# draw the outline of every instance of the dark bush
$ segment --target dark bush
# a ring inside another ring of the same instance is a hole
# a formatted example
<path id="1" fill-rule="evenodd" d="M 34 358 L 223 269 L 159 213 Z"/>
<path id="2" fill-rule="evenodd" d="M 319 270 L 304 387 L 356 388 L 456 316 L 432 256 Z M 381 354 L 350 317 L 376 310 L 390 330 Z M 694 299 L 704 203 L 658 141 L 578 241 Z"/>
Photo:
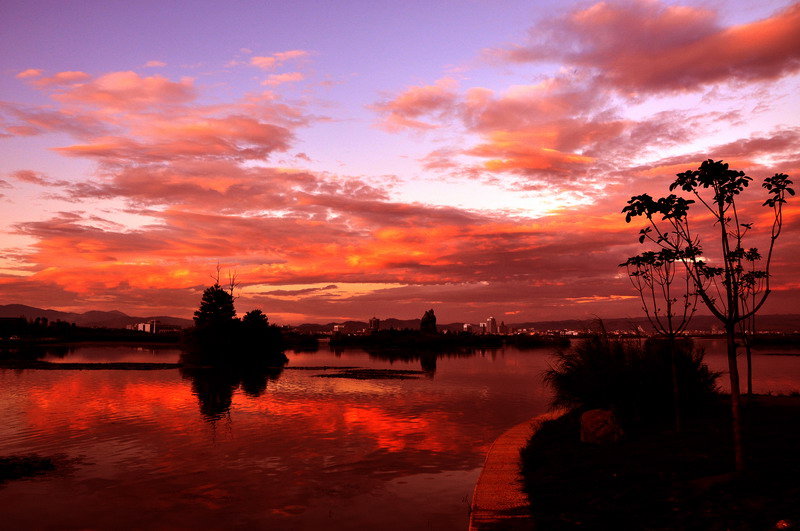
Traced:
<path id="1" fill-rule="evenodd" d="M 571 349 L 558 351 L 554 365 L 545 373 L 545 380 L 554 390 L 552 406 L 585 410 L 600 408 L 613 410 L 622 423 L 642 421 L 659 421 L 671 419 L 674 411 L 672 384 L 671 351 L 668 342 L 657 340 L 640 341 L 611 337 L 601 326 L 600 330 L 590 334 Z M 695 350 L 690 339 L 680 339 L 675 342 L 680 401 L 684 411 L 689 403 L 694 411 L 716 397 L 716 380 L 720 374 L 710 371 L 703 361 L 703 352 Z"/>

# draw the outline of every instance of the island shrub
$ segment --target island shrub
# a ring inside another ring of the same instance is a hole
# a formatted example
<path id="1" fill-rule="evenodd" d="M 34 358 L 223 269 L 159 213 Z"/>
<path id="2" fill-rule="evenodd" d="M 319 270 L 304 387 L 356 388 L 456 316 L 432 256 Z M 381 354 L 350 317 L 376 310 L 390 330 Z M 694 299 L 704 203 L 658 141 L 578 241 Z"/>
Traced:
<path id="1" fill-rule="evenodd" d="M 653 339 L 645 341 L 611 337 L 602 327 L 593 332 L 569 349 L 557 351 L 555 362 L 546 372 L 544 378 L 553 390 L 552 406 L 573 410 L 611 409 L 623 424 L 669 421 L 673 410 L 673 392 L 671 374 L 671 351 L 666 342 Z M 703 351 L 695 349 L 690 339 L 680 339 L 675 343 L 678 379 L 683 409 L 697 410 L 713 402 L 717 395 L 716 380 L 720 374 L 712 371 L 703 363 Z"/>
<path id="2" fill-rule="evenodd" d="M 242 319 L 236 318 L 233 295 L 216 283 L 204 291 L 199 310 L 194 313 L 195 326 L 185 331 L 184 338 L 185 353 L 182 359 L 185 363 L 218 365 L 223 364 L 281 365 L 288 360 L 283 352 L 285 348 L 280 328 L 269 324 L 267 317 L 262 311 L 257 309 L 246 313 Z"/>

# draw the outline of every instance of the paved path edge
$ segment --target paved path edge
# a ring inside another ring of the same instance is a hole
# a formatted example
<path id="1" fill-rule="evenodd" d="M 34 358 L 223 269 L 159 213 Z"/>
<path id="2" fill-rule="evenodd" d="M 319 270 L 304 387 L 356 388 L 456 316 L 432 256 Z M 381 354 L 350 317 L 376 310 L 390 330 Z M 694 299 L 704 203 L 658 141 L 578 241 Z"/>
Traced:
<path id="1" fill-rule="evenodd" d="M 543 422 L 560 416 L 563 412 L 558 411 L 537 416 L 523 422 L 511 428 L 498 437 L 489 448 L 484 465 L 473 492 L 470 515 L 469 531 L 474 531 L 532 529 L 527 495 L 523 491 L 522 478 L 520 472 L 520 451 Z"/>

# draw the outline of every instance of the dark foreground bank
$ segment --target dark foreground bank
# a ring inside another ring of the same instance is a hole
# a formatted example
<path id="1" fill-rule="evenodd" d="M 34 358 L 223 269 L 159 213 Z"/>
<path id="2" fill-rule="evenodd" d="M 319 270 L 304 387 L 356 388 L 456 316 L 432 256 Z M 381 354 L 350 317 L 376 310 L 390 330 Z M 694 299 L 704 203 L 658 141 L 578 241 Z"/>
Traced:
<path id="1" fill-rule="evenodd" d="M 522 452 L 523 474 L 536 529 L 739 530 L 800 529 L 800 397 L 756 396 L 744 409 L 747 471 L 742 477 L 733 477 L 733 455 L 728 404 L 720 403 L 686 421 L 683 433 L 652 427 L 629 431 L 622 442 L 601 446 L 581 444 L 578 414 L 569 414 L 545 424 L 536 432 Z"/>

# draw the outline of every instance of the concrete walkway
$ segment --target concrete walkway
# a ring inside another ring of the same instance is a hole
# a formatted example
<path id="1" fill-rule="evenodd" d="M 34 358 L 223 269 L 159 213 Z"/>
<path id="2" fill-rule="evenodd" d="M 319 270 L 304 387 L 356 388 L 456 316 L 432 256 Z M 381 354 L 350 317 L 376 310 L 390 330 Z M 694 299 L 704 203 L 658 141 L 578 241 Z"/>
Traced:
<path id="1" fill-rule="evenodd" d="M 503 433 L 491 446 L 473 494 L 469 530 L 474 531 L 488 531 L 507 530 L 512 531 L 533 529 L 533 523 L 529 515 L 529 505 L 527 496 L 522 489 L 522 479 L 520 473 L 520 449 L 525 446 L 542 421 L 556 417 L 559 413 L 551 413 L 535 417 L 516 426 Z"/>

